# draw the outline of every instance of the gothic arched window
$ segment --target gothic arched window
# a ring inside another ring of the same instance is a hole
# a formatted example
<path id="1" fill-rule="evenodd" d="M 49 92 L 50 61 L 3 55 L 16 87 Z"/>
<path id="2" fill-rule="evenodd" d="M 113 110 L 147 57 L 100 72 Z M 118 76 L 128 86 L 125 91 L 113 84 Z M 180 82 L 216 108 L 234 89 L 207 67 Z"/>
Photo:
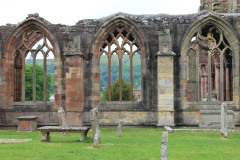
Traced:
<path id="1" fill-rule="evenodd" d="M 48 60 L 49 63 L 52 62 L 54 67 L 54 54 L 52 45 L 46 36 L 40 31 L 36 29 L 31 29 L 24 32 L 17 42 L 16 47 L 14 62 L 15 63 L 14 68 L 15 72 L 14 93 L 14 102 L 23 101 L 21 102 L 28 101 L 34 101 L 32 102 L 40 101 L 44 101 L 44 102 L 48 101 L 51 93 L 49 93 L 51 87 L 54 96 L 54 68 L 50 69 L 53 70 L 52 76 L 49 76 L 48 71 L 47 58 L 53 60 Z M 32 76 L 26 75 L 27 69 L 30 70 Z M 38 72 L 39 66 L 41 71 Z M 27 64 L 31 65 L 27 67 Z M 28 82 L 28 85 L 25 84 Z M 30 86 L 29 84 L 30 81 Z"/>
<path id="2" fill-rule="evenodd" d="M 187 54 L 188 58 L 187 94 L 188 101 L 231 101 L 233 96 L 233 89 L 232 66 L 232 50 L 229 45 L 229 44 L 224 36 L 223 31 L 212 25 L 208 25 L 203 28 L 197 32 L 191 41 L 191 46 L 189 49 Z"/>
<path id="3" fill-rule="evenodd" d="M 106 75 L 107 79 L 101 81 L 101 89 L 104 88 L 108 90 L 108 96 L 107 100 L 110 101 L 113 99 L 113 90 L 112 92 L 111 87 L 116 79 L 119 81 L 119 98 L 118 96 L 119 101 L 123 101 L 123 93 L 126 91 L 122 89 L 124 84 L 125 86 L 125 81 L 130 83 L 130 101 L 134 101 L 134 88 L 138 87 L 137 85 L 141 86 L 141 82 L 134 83 L 134 76 L 138 77 L 141 81 L 141 61 L 140 56 L 138 52 L 140 51 L 140 47 L 134 34 L 130 32 L 122 26 L 119 26 L 107 34 L 107 36 L 102 43 L 99 50 L 101 59 L 100 60 L 100 67 L 103 62 L 107 62 L 107 67 L 101 67 L 100 70 L 104 69 L 108 71 Z M 139 66 L 140 68 L 137 73 L 140 71 L 140 75 L 134 74 L 134 69 L 138 70 Z M 140 62 L 138 69 L 133 67 L 135 66 L 132 66 L 138 62 Z M 114 76 L 118 73 L 118 77 Z M 105 82 L 106 86 L 102 86 Z"/>

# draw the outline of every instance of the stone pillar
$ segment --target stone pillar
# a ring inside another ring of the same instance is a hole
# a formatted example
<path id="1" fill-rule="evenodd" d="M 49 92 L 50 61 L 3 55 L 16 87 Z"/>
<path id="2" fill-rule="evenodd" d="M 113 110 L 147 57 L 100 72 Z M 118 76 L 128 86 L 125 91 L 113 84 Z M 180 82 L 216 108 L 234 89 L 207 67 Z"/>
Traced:
<path id="1" fill-rule="evenodd" d="M 158 87 L 157 85 L 158 93 L 158 121 L 157 126 L 174 126 L 174 74 L 174 63 L 173 59 L 175 55 L 176 54 L 172 52 L 172 40 L 169 27 L 165 26 L 164 30 L 160 32 L 159 33 L 159 52 L 156 54 L 157 58 L 157 67 Z"/>
<path id="2" fill-rule="evenodd" d="M 229 73 L 229 68 L 227 65 L 226 70 L 226 74 L 225 72 L 226 78 L 225 76 L 226 80 L 226 101 L 230 101 L 231 97 L 230 99 L 230 80 L 229 76 L 230 78 Z"/>
<path id="3" fill-rule="evenodd" d="M 83 92 L 83 55 L 80 51 L 80 41 L 79 37 L 75 37 L 74 41 L 73 42 L 69 42 L 68 47 L 69 48 L 64 48 L 65 63 L 66 83 L 66 119 L 69 125 L 81 125 L 82 121 L 83 100 L 84 95 Z"/>
<path id="4" fill-rule="evenodd" d="M 120 120 L 119 123 L 117 132 L 116 136 L 119 136 L 117 137 L 121 136 L 121 131 L 123 123 L 123 120 Z"/>
<path id="5" fill-rule="evenodd" d="M 205 88 L 204 77 L 205 76 L 201 75 L 201 98 L 202 98 L 205 92 Z"/>
<path id="6" fill-rule="evenodd" d="M 216 83 L 215 81 L 215 87 L 217 94 L 217 100 L 220 101 L 220 70 L 219 65 L 216 65 L 215 68 L 215 79 Z"/>
<path id="7" fill-rule="evenodd" d="M 205 89 L 204 87 L 204 93 L 208 92 L 208 76 L 207 73 L 204 77 L 205 81 L 204 82 Z"/>
<path id="8" fill-rule="evenodd" d="M 173 56 L 176 55 L 172 52 L 170 53 L 159 53 L 158 56 L 157 64 L 158 72 L 158 121 L 157 126 L 174 126 L 174 79 Z"/>
<path id="9" fill-rule="evenodd" d="M 163 131 L 162 134 L 161 149 L 161 160 L 167 160 L 168 154 L 168 132 L 167 131 Z"/>
<path id="10" fill-rule="evenodd" d="M 227 138 L 227 104 L 226 103 L 222 103 L 221 110 L 221 133 L 222 137 Z"/>
<path id="11" fill-rule="evenodd" d="M 93 108 L 90 112 L 91 124 L 92 128 L 93 138 L 94 138 L 96 131 L 99 127 L 97 126 L 99 125 L 98 118 L 98 107 Z"/>

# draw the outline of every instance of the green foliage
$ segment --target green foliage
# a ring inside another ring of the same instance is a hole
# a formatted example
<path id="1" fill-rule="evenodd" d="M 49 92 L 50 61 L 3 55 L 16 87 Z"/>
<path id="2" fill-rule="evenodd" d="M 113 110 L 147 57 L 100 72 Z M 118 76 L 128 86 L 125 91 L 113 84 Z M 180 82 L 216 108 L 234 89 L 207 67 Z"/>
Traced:
<path id="1" fill-rule="evenodd" d="M 33 86 L 33 65 L 27 65 L 26 63 L 25 68 L 25 101 L 32 101 L 33 99 L 33 90 L 32 92 Z M 43 75 L 44 71 L 42 67 L 40 65 L 36 64 L 36 100 L 39 101 L 43 101 L 43 94 L 44 86 L 43 88 L 44 79 Z M 51 95 L 50 88 L 51 90 L 52 79 L 52 75 L 49 73 L 47 73 L 47 99 L 48 101 Z"/>
<path id="2" fill-rule="evenodd" d="M 108 86 L 108 59 L 106 55 L 102 55 L 100 61 L 100 92 L 103 92 Z M 136 87 L 140 86 L 141 84 L 141 61 L 139 53 L 133 56 L 133 86 Z M 111 59 L 111 83 L 115 82 L 118 78 L 119 80 L 119 61 L 118 56 L 114 55 L 113 55 Z M 122 74 L 123 78 L 126 82 L 130 83 L 130 60 L 128 56 L 126 55 L 124 55 L 122 59 Z"/>
<path id="3" fill-rule="evenodd" d="M 131 92 L 131 88 L 130 83 L 126 82 L 127 81 L 122 80 L 122 100 L 125 101 L 131 101 L 131 96 L 130 98 Z M 119 81 L 118 79 L 112 84 L 111 89 L 111 101 L 119 101 Z M 107 100 L 108 100 L 108 89 L 105 89 L 103 93 L 104 99 Z M 134 94 L 133 96 L 133 100 L 136 101 L 137 99 Z"/>
<path id="4" fill-rule="evenodd" d="M 47 73 L 50 73 L 52 76 L 52 80 L 51 87 L 50 91 L 52 95 L 53 94 L 55 93 L 55 66 L 54 59 L 49 59 L 48 57 L 47 62 Z M 43 59 L 36 59 L 36 64 L 40 65 L 43 69 Z M 25 64 L 33 64 L 33 60 L 31 59 L 26 59 L 25 62 Z"/>

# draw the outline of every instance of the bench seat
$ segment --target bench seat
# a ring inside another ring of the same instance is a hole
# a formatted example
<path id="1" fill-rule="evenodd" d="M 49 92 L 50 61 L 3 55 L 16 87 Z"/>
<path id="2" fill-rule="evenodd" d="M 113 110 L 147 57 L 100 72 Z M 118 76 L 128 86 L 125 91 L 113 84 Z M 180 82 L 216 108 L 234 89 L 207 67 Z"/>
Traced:
<path id="1" fill-rule="evenodd" d="M 85 138 L 87 138 L 87 134 L 90 128 L 91 127 L 83 127 L 85 126 L 77 127 L 71 127 L 55 126 L 43 126 L 45 127 L 41 127 L 37 129 L 42 133 L 42 137 L 41 141 L 44 142 L 50 142 L 50 132 L 79 132 L 81 135 L 80 141 L 84 141 Z M 46 135 L 47 133 L 47 137 Z"/>

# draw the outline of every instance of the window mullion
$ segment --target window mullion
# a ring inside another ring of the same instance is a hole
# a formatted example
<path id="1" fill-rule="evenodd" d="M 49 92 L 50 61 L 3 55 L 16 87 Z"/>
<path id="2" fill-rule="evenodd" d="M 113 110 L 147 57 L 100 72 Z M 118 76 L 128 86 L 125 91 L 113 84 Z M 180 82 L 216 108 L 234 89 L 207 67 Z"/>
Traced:
<path id="1" fill-rule="evenodd" d="M 212 96 L 211 81 L 211 60 L 212 50 L 209 50 L 208 53 L 208 101 L 212 101 L 211 98 L 212 100 Z"/>
<path id="2" fill-rule="evenodd" d="M 121 50 L 118 51 L 119 63 L 119 101 L 122 101 L 122 54 Z"/>
<path id="3" fill-rule="evenodd" d="M 200 101 L 200 91 L 199 76 L 199 52 L 197 49 L 196 53 L 197 51 L 196 56 L 196 85 L 197 83 L 196 88 L 196 92 L 194 93 L 197 93 L 197 102 Z"/>
<path id="4" fill-rule="evenodd" d="M 224 80 L 223 77 L 224 79 L 223 74 L 223 68 L 224 70 L 223 63 L 223 52 L 221 52 L 220 55 L 220 101 L 224 101 L 224 87 L 223 84 L 224 86 L 223 82 Z"/>
<path id="5" fill-rule="evenodd" d="M 131 52 L 130 54 L 130 83 L 131 95 L 130 96 L 132 102 L 133 100 L 133 57 Z"/>
<path id="6" fill-rule="evenodd" d="M 33 58 L 33 102 L 36 102 L 36 53 L 32 51 L 31 53 Z"/>
<path id="7" fill-rule="evenodd" d="M 25 102 L 25 54 L 23 53 L 21 53 L 22 57 L 22 92 L 21 96 L 22 94 L 21 101 L 24 102 Z"/>
<path id="8" fill-rule="evenodd" d="M 108 96 L 110 102 L 111 100 L 111 55 L 109 56 L 108 54 Z"/>
<path id="9" fill-rule="evenodd" d="M 44 98 L 43 96 L 44 100 L 44 103 L 48 102 L 47 101 L 47 97 L 46 99 L 47 95 L 47 85 L 46 72 L 46 59 L 47 57 L 45 53 L 44 56 Z"/>

